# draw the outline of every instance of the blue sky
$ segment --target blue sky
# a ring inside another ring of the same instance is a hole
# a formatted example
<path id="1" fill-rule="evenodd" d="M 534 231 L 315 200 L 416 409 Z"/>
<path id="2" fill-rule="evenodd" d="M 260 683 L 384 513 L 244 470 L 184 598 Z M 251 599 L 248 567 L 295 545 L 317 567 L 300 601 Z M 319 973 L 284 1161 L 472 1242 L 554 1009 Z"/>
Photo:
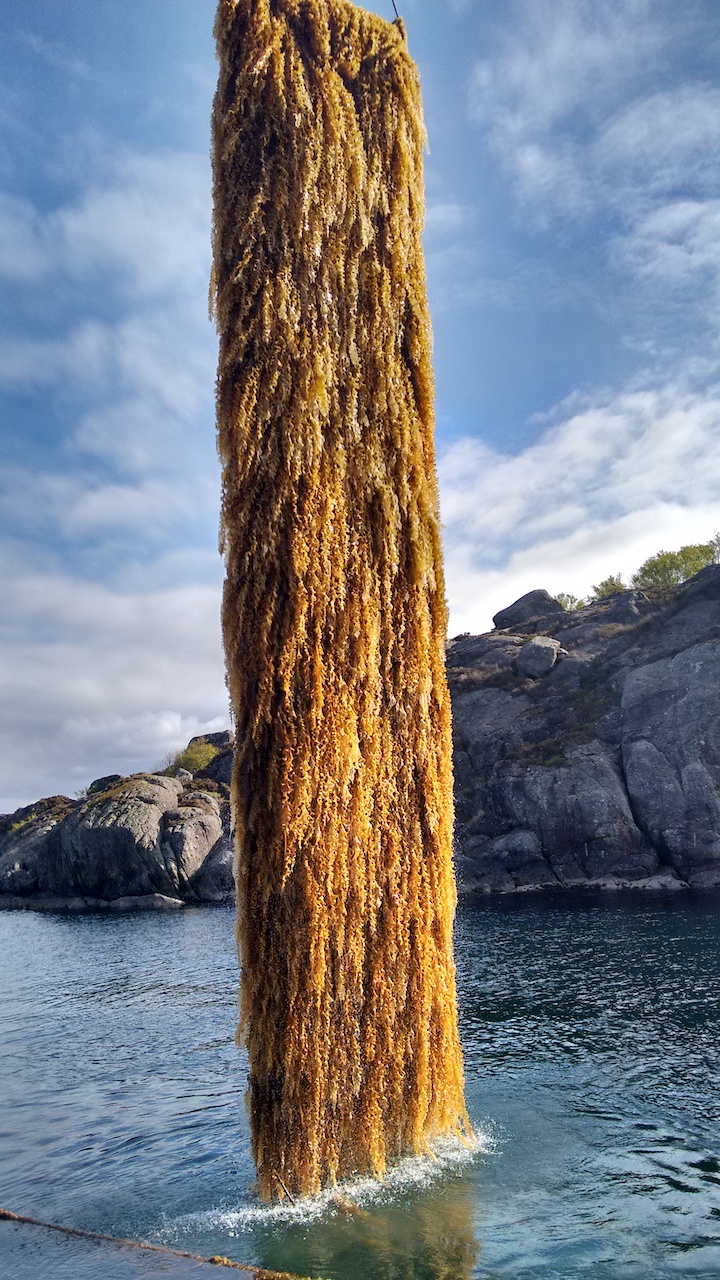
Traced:
<path id="1" fill-rule="evenodd" d="M 720 527 L 720 325 L 720 9 L 714 0 L 410 0 L 402 9 L 422 76 L 430 149 L 426 160 L 428 277 L 435 336 L 439 464 L 452 632 L 487 629 L 493 612 L 534 586 L 583 594 L 610 572 L 630 573 L 652 551 L 706 539 Z M 216 339 L 206 316 L 209 257 L 209 113 L 215 78 L 212 0 L 22 0 L 4 0 L 0 17 L 0 419 L 2 430 L 0 553 L 3 794 L 0 811 L 59 790 L 72 794 L 101 773 L 155 767 L 191 735 L 229 722 L 217 623 L 222 567 L 217 554 L 218 475 L 212 418 Z"/>

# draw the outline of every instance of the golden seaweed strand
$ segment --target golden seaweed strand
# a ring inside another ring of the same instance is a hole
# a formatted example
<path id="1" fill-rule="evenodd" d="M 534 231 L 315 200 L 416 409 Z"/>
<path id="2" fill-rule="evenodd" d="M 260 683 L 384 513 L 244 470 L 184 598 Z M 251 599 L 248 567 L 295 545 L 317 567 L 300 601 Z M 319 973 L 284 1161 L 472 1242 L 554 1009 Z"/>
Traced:
<path id="1" fill-rule="evenodd" d="M 417 74 L 399 28 L 340 0 L 221 0 L 215 21 L 220 72 L 213 117 L 214 213 L 213 306 L 220 337 L 217 395 L 218 445 L 223 467 L 221 542 L 226 564 L 222 628 L 237 744 L 233 783 L 242 1029 L 250 1060 L 249 1101 L 254 1156 L 261 1195 L 308 1194 L 353 1172 L 383 1173 L 389 1161 L 466 1127 L 453 955 L 452 791 L 449 700 L 444 669 L 446 618 L 434 454 L 431 340 L 422 249 L 424 132 Z"/>

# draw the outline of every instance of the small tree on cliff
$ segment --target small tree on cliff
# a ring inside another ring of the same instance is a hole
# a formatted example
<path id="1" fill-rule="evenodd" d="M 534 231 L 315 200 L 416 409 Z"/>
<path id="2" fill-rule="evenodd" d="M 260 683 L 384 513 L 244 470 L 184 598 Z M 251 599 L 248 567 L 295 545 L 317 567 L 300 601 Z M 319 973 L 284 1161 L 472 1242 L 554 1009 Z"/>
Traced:
<path id="1" fill-rule="evenodd" d="M 683 546 L 677 551 L 661 551 L 648 558 L 632 576 L 631 583 L 633 587 L 643 590 L 663 590 L 682 583 L 708 565 L 720 562 L 720 535 L 716 534 L 709 542 L 702 544 L 691 544 Z"/>
<path id="2" fill-rule="evenodd" d="M 598 584 L 593 586 L 591 600 L 599 600 L 627 589 L 620 573 L 609 576 Z"/>
<path id="3" fill-rule="evenodd" d="M 584 600 L 576 596 L 572 593 L 564 592 L 560 592 L 556 594 L 555 598 L 565 611 L 571 611 L 575 610 L 583 606 Z"/>

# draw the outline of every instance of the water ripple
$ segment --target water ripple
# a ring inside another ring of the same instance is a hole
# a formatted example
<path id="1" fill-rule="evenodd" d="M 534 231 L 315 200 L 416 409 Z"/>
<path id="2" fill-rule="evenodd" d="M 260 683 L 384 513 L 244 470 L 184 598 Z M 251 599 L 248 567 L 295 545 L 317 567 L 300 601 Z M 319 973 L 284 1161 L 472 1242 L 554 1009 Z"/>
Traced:
<path id="1" fill-rule="evenodd" d="M 356 1181 L 346 1191 L 362 1212 L 350 1212 L 328 1194 L 297 1206 L 262 1206 L 252 1197 L 253 1174 L 244 1104 L 245 1058 L 234 1046 L 236 979 L 231 913 L 222 909 L 143 917 L 0 916 L 5 978 L 0 995 L 0 1203 L 23 1212 L 111 1233 L 164 1240 L 204 1253 L 345 1280 L 497 1280 L 664 1280 L 684 1275 L 716 1280 L 720 1273 L 720 899 L 533 899 L 463 906 L 457 924 L 458 975 L 469 1104 L 480 1140 L 477 1151 L 452 1146 L 437 1160 L 403 1161 L 384 1181 Z M 100 1266 L 96 1251 L 52 1246 L 3 1228 L 0 1232 L 0 1270 L 10 1280 L 51 1272 L 77 1280 L 159 1274 L 143 1262 L 117 1258 Z"/>

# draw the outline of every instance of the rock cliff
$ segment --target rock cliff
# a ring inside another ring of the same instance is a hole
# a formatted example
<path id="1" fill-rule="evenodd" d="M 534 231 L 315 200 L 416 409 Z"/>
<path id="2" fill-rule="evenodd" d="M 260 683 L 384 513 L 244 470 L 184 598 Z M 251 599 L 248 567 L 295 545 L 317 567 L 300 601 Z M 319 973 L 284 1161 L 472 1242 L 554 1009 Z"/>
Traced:
<path id="1" fill-rule="evenodd" d="M 53 797 L 0 819 L 0 907 L 88 909 L 170 908 L 188 903 L 225 901 L 233 897 L 228 786 L 204 775 L 205 769 L 195 777 L 188 773 L 184 778 L 150 774 L 100 779 L 89 788 L 87 799 L 73 802 L 64 797 Z"/>
<path id="2" fill-rule="evenodd" d="M 710 566 L 661 600 L 636 591 L 627 591 L 567 613 L 544 591 L 533 591 L 497 615 L 493 632 L 449 641 L 447 660 L 454 715 L 457 871 L 460 892 L 500 893 L 566 888 L 704 889 L 720 885 L 720 566 Z M 0 819 L 0 907 L 88 909 L 170 908 L 232 899 L 229 793 L 232 747 L 228 733 L 191 741 L 211 744 L 218 754 L 197 773 L 114 775 L 95 781 L 82 801 L 56 795 Z"/>
<path id="3" fill-rule="evenodd" d="M 702 888 L 720 885 L 720 566 L 710 566 L 663 599 L 652 600 L 639 591 L 625 591 L 576 611 L 561 612 L 545 593 L 534 592 L 495 617 L 496 630 L 483 636 L 460 636 L 448 644 L 448 668 L 454 711 L 458 876 L 461 890 L 499 892 L 558 887 Z"/>

